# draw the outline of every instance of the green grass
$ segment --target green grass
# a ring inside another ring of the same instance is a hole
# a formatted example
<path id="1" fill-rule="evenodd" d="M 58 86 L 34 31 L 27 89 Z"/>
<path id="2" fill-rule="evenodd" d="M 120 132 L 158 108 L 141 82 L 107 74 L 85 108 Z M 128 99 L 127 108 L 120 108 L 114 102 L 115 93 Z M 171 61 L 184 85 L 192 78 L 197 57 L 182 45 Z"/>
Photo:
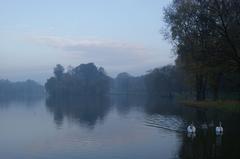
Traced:
<path id="1" fill-rule="evenodd" d="M 195 107 L 204 108 L 209 108 L 220 109 L 225 111 L 236 112 L 240 113 L 240 101 L 238 100 L 225 100 L 213 101 L 207 100 L 205 101 L 186 101 L 180 102 L 185 106 Z"/>

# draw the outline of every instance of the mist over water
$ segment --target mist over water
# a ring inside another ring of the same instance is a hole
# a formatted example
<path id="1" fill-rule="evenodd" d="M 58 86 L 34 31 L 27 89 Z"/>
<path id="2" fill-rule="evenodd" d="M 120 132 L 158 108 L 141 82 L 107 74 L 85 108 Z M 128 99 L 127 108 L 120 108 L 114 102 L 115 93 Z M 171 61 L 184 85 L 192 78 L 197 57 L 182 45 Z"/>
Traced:
<path id="1" fill-rule="evenodd" d="M 238 134 L 240 130 L 236 129 L 232 121 L 240 121 L 238 114 L 231 114 L 209 110 L 203 110 L 191 109 L 180 106 L 175 100 L 171 100 L 167 98 L 157 99 L 148 99 L 143 95 L 126 95 L 98 96 L 87 96 L 79 98 L 51 98 L 19 99 L 4 101 L 0 101 L 0 153 L 1 158 L 40 158 L 51 158 L 55 159 L 64 158 L 85 158 L 89 159 L 102 158 L 108 159 L 117 158 L 174 158 L 223 158 L 230 155 L 235 157 L 239 156 L 237 149 L 240 142 Z M 220 137 L 215 135 L 214 131 L 210 130 L 204 134 L 200 128 L 202 121 L 212 121 L 216 122 L 221 119 L 225 129 L 224 135 Z M 185 129 L 190 121 L 194 121 L 197 128 L 197 137 L 188 139 Z M 227 145 L 231 144 L 231 148 Z"/>
<path id="2" fill-rule="evenodd" d="M 240 89 L 240 0 L 121 0 L 117 1 L 105 0 L 101 1 L 97 0 L 86 1 L 80 0 L 43 0 L 39 1 L 21 0 L 1 1 L 0 12 L 0 159 L 178 159 L 240 159 L 239 147 L 240 140 Z"/>

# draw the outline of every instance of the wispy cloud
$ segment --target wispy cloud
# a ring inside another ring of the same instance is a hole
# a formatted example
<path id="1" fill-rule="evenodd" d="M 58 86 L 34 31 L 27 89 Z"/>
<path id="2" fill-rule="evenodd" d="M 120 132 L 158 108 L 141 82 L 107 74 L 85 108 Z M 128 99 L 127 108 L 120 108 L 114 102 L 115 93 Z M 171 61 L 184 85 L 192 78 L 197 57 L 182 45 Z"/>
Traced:
<path id="1" fill-rule="evenodd" d="M 98 52 L 102 50 L 107 51 L 112 51 L 112 53 L 113 53 L 120 50 L 123 51 L 128 51 L 141 52 L 146 51 L 146 48 L 144 46 L 140 45 L 134 45 L 129 43 L 123 42 L 119 42 L 107 40 L 97 39 L 76 39 L 64 38 L 53 36 L 37 36 L 39 37 L 34 37 L 32 38 L 34 41 L 42 43 L 52 47 L 58 48 L 70 51 L 88 51 L 86 52 L 94 51 L 98 51 Z"/>
<path id="2" fill-rule="evenodd" d="M 151 49 L 153 48 L 148 48 L 143 45 L 139 44 L 134 44 L 125 42 L 108 40 L 96 39 L 75 39 L 67 38 L 52 36 L 37 36 L 30 38 L 35 42 L 46 45 L 50 47 L 58 49 L 64 52 L 67 58 L 71 59 L 81 59 L 85 61 L 89 61 L 94 62 L 105 67 L 111 72 L 129 71 L 134 73 L 138 72 L 142 72 L 142 73 L 151 67 L 157 66 L 159 62 L 160 64 L 161 59 L 157 58 L 157 50 Z M 146 70 L 141 70 L 144 69 Z"/>

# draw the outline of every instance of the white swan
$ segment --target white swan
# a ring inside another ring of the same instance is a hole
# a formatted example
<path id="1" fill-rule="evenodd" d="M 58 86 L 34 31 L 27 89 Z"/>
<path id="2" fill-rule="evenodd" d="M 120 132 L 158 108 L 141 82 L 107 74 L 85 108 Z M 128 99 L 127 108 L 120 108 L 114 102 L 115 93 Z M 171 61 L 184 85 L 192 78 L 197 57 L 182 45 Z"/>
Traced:
<path id="1" fill-rule="evenodd" d="M 217 135 L 222 135 L 223 133 L 223 127 L 221 126 L 221 122 L 219 122 L 219 127 L 218 125 L 215 129 Z"/>
<path id="2" fill-rule="evenodd" d="M 190 133 L 195 133 L 196 131 L 196 129 L 194 125 L 192 124 L 187 127 L 187 132 Z"/>

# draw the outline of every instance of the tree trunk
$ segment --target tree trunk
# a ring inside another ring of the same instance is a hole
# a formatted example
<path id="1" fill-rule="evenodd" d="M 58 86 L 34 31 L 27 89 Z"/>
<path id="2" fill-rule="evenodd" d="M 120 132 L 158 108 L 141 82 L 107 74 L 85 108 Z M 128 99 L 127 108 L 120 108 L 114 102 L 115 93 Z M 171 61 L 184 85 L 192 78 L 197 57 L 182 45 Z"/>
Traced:
<path id="1" fill-rule="evenodd" d="M 213 100 L 215 100 L 215 101 L 219 99 L 219 95 L 220 85 L 221 81 L 222 73 L 218 73 L 216 76 L 214 85 L 213 86 Z"/>
<path id="2" fill-rule="evenodd" d="M 205 76 L 201 74 L 197 74 L 196 77 L 196 100 L 198 101 L 202 101 L 206 99 L 206 89 L 207 81 L 205 77 L 203 77 Z"/>

